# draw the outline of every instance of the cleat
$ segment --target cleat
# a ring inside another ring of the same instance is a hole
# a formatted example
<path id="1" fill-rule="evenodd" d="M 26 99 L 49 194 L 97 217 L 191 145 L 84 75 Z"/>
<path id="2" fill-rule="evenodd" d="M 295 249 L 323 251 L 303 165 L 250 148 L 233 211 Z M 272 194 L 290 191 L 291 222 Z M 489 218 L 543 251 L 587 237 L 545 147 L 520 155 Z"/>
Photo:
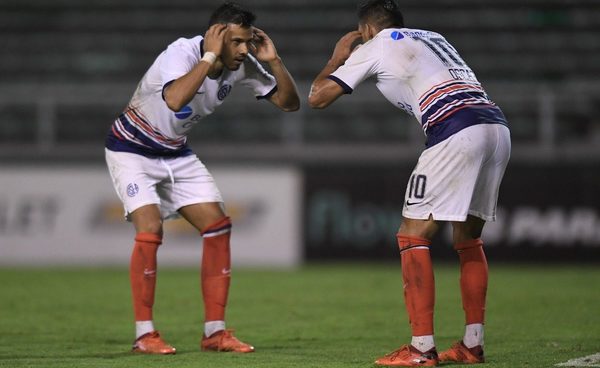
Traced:
<path id="1" fill-rule="evenodd" d="M 467 348 L 462 341 L 458 341 L 452 345 L 449 349 L 444 351 L 439 354 L 439 361 L 442 362 L 467 364 L 471 364 L 484 363 L 484 352 L 481 345 L 476 346 L 472 348 Z"/>
<path id="2" fill-rule="evenodd" d="M 254 347 L 239 340 L 233 335 L 233 330 L 222 330 L 213 334 L 209 337 L 203 336 L 201 344 L 201 350 L 204 351 L 228 352 L 245 353 L 250 353 L 255 351 Z"/>
<path id="3" fill-rule="evenodd" d="M 402 346 L 398 349 L 376 360 L 375 364 L 380 366 L 401 367 L 437 366 L 438 361 L 438 356 L 435 347 L 426 352 L 421 352 L 409 344 Z"/>
<path id="4" fill-rule="evenodd" d="M 165 342 L 160 336 L 159 331 L 154 331 L 143 335 L 136 339 L 132 347 L 132 351 L 137 353 L 152 354 L 176 354 L 176 349 Z"/>

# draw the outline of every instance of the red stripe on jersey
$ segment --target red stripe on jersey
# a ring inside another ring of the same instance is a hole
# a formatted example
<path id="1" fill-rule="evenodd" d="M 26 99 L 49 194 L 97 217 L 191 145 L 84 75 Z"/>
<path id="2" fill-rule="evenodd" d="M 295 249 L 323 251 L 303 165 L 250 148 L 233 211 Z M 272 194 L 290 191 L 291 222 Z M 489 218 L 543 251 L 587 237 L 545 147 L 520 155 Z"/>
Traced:
<path id="1" fill-rule="evenodd" d="M 473 89 L 479 92 L 484 92 L 479 86 L 471 84 L 458 84 L 460 85 L 455 85 L 444 88 L 441 89 L 432 95 L 427 98 L 424 102 L 420 104 L 421 111 L 424 112 L 432 102 L 442 95 L 448 94 L 455 91 Z"/>

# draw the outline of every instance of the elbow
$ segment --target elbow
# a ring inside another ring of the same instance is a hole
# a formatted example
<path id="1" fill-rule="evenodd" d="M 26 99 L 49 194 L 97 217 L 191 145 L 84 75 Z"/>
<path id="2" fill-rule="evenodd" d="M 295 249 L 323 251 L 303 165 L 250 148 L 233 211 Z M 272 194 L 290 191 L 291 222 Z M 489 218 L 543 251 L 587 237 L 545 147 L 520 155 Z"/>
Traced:
<path id="1" fill-rule="evenodd" d="M 181 98 L 178 98 L 175 94 L 171 93 L 170 94 L 170 89 L 169 89 L 164 92 L 163 93 L 163 99 L 165 103 L 170 110 L 174 112 L 179 112 L 187 103 L 187 101 L 185 101 Z"/>
<path id="2" fill-rule="evenodd" d="M 299 110 L 300 106 L 300 102 L 299 99 L 294 99 L 296 100 L 292 101 L 281 108 L 285 112 L 293 112 Z"/>
<path id="3" fill-rule="evenodd" d="M 179 112 L 184 106 L 184 104 L 180 101 L 175 101 L 172 99 L 170 99 L 166 98 L 165 101 L 166 104 L 169 109 L 174 112 Z"/>
<path id="4" fill-rule="evenodd" d="M 298 110 L 299 110 L 299 105 L 295 105 L 297 106 L 290 107 L 286 107 L 282 108 L 282 111 L 287 112 L 294 112 Z"/>
<path id="5" fill-rule="evenodd" d="M 328 104 L 325 100 L 318 98 L 318 96 L 314 94 L 313 94 L 309 96 L 308 101 L 309 106 L 313 109 L 322 109 L 328 106 Z"/>
<path id="6" fill-rule="evenodd" d="M 276 94 L 269 100 L 274 104 L 280 109 L 285 112 L 293 112 L 299 110 L 300 106 L 300 102 L 299 95 L 295 94 L 283 97 Z"/>

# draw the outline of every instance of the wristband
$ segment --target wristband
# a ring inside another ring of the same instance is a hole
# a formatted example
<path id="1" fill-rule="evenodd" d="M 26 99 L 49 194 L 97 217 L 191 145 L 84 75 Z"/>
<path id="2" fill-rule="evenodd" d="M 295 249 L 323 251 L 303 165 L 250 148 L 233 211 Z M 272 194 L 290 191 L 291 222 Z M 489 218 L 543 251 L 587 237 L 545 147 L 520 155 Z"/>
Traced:
<path id="1" fill-rule="evenodd" d="M 211 65 L 216 61 L 217 57 L 215 53 L 211 52 L 206 52 L 201 59 L 201 61 L 204 61 Z"/>

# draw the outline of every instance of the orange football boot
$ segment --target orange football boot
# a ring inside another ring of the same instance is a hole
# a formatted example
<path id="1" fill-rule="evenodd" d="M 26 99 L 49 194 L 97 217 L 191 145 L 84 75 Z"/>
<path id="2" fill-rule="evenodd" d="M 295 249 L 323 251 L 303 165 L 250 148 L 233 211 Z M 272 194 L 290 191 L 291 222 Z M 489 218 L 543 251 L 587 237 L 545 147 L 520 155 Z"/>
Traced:
<path id="1" fill-rule="evenodd" d="M 153 331 L 145 334 L 136 339 L 133 345 L 132 350 L 133 352 L 149 354 L 176 354 L 176 349 L 165 342 L 160 336 L 159 331 Z"/>
<path id="2" fill-rule="evenodd" d="M 467 348 L 462 341 L 458 341 L 452 345 L 449 349 L 444 351 L 439 354 L 439 362 L 451 362 L 465 364 L 471 364 L 484 363 L 484 352 L 481 345 L 476 346 L 472 348 Z"/>
<path id="3" fill-rule="evenodd" d="M 201 350 L 204 351 L 230 352 L 245 353 L 250 353 L 255 351 L 254 347 L 239 340 L 233 335 L 233 330 L 223 330 L 215 333 L 209 337 L 203 336 L 201 344 Z"/>
<path id="4" fill-rule="evenodd" d="M 394 367 L 408 367 L 431 366 L 436 366 L 438 362 L 438 357 L 435 347 L 426 352 L 421 352 L 409 344 L 407 344 L 375 361 L 375 365 Z"/>

